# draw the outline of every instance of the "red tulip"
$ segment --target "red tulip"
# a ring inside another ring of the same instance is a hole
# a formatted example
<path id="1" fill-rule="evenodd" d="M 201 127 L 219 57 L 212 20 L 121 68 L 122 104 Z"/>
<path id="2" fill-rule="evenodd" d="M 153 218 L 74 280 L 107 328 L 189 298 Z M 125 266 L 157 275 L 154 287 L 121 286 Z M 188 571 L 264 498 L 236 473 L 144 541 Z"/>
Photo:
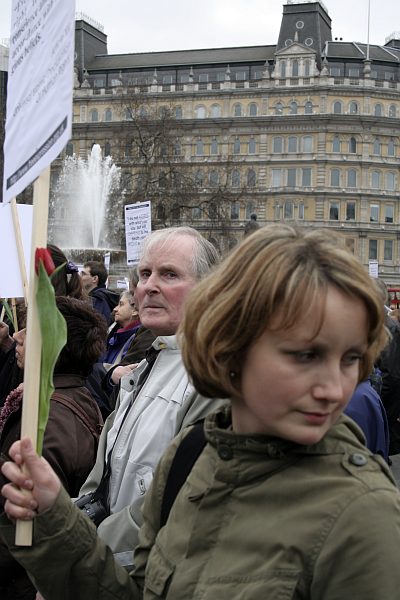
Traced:
<path id="1" fill-rule="evenodd" d="M 37 275 L 39 271 L 39 264 L 41 261 L 46 271 L 49 276 L 52 274 L 55 269 L 55 266 L 51 254 L 47 248 L 36 248 L 35 253 L 35 270 Z"/>

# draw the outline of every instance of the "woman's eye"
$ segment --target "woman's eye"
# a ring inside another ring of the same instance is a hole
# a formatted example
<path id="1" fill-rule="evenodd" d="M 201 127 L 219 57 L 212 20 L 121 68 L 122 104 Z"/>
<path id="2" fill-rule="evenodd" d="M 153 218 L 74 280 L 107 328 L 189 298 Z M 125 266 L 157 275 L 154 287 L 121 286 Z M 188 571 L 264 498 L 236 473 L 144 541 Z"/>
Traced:
<path id="1" fill-rule="evenodd" d="M 317 355 L 315 351 L 309 350 L 305 351 L 289 351 L 288 354 L 293 357 L 296 361 L 303 363 L 309 362 L 315 359 Z"/>
<path id="2" fill-rule="evenodd" d="M 342 361 L 345 365 L 351 365 L 361 360 L 362 359 L 362 355 L 358 354 L 352 354 L 344 357 Z"/>

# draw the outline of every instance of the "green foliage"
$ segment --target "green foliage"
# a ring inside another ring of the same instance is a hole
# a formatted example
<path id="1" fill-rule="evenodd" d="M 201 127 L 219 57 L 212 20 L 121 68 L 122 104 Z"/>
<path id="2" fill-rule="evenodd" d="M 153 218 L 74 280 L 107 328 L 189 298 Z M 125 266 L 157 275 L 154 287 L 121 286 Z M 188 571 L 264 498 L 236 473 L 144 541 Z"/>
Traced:
<path id="1" fill-rule="evenodd" d="M 38 431 L 37 452 L 41 454 L 43 443 L 44 432 L 47 424 L 50 406 L 50 400 L 51 396 L 54 391 L 53 378 L 54 367 L 59 355 L 67 340 L 67 326 L 64 318 L 56 306 L 54 289 L 44 267 L 43 263 L 40 261 L 39 266 L 38 281 L 36 297 L 42 340 L 40 385 L 39 398 L 39 414 Z"/>

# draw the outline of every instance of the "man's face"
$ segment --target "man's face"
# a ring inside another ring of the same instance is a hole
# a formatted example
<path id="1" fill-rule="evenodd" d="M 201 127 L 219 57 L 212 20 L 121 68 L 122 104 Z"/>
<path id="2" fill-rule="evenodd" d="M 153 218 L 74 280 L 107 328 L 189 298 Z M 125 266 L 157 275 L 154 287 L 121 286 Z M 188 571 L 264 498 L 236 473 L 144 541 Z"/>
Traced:
<path id="1" fill-rule="evenodd" d="M 141 323 L 156 335 L 171 335 L 175 334 L 182 318 L 184 302 L 189 292 L 197 282 L 193 274 L 192 261 L 194 250 L 195 240 L 189 236 L 183 235 L 155 245 L 144 255 L 138 266 L 139 280 L 135 296 L 139 312 Z"/>
<path id="2" fill-rule="evenodd" d="M 98 277 L 96 276 L 92 276 L 89 267 L 84 266 L 80 273 L 83 288 L 88 292 L 89 292 L 96 287 L 97 287 L 98 283 Z"/>

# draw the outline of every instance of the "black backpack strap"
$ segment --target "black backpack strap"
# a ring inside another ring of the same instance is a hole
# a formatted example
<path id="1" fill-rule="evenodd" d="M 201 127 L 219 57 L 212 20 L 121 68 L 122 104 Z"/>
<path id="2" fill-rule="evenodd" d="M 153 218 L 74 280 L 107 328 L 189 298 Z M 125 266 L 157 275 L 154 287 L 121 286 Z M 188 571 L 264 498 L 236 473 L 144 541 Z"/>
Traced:
<path id="1" fill-rule="evenodd" d="M 207 442 L 204 433 L 204 421 L 199 421 L 194 424 L 192 428 L 183 439 L 178 447 L 172 462 L 168 475 L 162 501 L 160 520 L 160 528 L 166 524 L 170 511 L 181 488 L 185 482 L 195 463 L 202 452 Z"/>

